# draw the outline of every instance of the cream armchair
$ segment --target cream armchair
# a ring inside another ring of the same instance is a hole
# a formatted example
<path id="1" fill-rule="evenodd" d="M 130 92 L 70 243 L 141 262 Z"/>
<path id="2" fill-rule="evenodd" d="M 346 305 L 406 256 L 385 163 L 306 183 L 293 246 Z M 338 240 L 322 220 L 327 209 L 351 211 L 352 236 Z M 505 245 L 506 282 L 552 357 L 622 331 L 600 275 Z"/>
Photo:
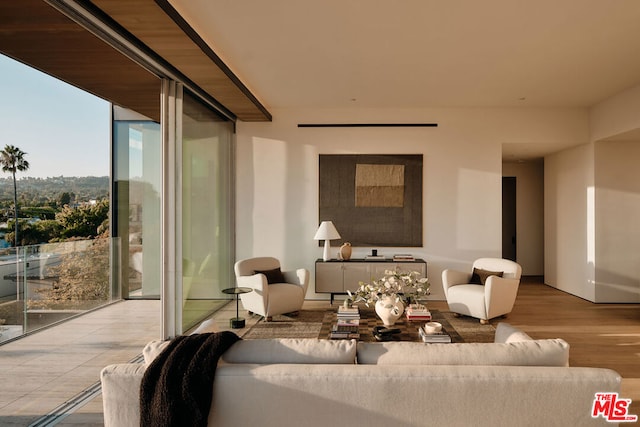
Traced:
<path id="1" fill-rule="evenodd" d="M 309 271 L 305 269 L 298 269 L 294 271 L 281 271 L 280 263 L 276 258 L 268 257 L 259 257 L 236 261 L 234 268 L 238 287 L 252 287 L 253 292 L 240 295 L 243 307 L 250 312 L 264 316 L 269 322 L 274 315 L 296 312 L 300 310 L 304 301 L 309 281 Z"/>
<path id="2" fill-rule="evenodd" d="M 473 263 L 473 271 L 465 272 L 447 269 L 442 272 L 442 282 L 449 309 L 455 313 L 478 318 L 482 324 L 486 324 L 490 319 L 510 313 L 515 302 L 521 277 L 521 266 L 510 260 L 495 258 L 480 258 Z"/>

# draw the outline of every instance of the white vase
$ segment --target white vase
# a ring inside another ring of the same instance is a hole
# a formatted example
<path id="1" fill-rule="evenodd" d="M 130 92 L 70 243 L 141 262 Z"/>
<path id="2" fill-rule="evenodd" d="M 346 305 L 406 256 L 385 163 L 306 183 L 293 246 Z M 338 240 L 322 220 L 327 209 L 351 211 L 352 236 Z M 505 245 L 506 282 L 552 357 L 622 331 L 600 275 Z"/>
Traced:
<path id="1" fill-rule="evenodd" d="M 380 318 L 385 326 L 393 326 L 400 317 L 404 311 L 404 303 L 396 296 L 385 296 L 376 301 L 375 308 L 376 313 Z"/>

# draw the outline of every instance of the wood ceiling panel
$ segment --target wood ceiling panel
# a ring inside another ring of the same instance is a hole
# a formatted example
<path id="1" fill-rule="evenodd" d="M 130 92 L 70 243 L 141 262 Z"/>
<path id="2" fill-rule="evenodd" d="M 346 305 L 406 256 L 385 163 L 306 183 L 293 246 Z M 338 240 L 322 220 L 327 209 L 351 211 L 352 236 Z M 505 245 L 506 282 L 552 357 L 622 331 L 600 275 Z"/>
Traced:
<path id="1" fill-rule="evenodd" d="M 0 52 L 17 60 L 116 104 L 133 110 L 159 122 L 160 116 L 160 78 L 132 61 L 55 9 L 42 0 L 0 1 Z M 271 115 L 266 109 L 164 0 L 94 0 L 93 4 L 213 98 L 243 121 L 271 121 Z"/>
<path id="2" fill-rule="evenodd" d="M 116 104 L 133 110 L 154 120 L 160 121 L 160 79 L 127 58 L 41 0 L 0 1 L 0 52 L 19 61 Z"/>
<path id="3" fill-rule="evenodd" d="M 271 120 L 271 115 L 266 109 L 213 52 L 182 19 L 165 0 L 141 0 L 92 0 L 95 5 L 143 43 L 168 62 L 237 116 L 242 121 L 264 121 Z"/>

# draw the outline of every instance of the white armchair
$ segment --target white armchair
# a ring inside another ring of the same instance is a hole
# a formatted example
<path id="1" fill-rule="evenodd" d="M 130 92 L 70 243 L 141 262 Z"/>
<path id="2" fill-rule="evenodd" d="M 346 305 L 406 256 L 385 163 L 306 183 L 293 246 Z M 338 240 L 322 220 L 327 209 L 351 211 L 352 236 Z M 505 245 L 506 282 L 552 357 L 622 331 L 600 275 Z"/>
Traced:
<path id="1" fill-rule="evenodd" d="M 442 274 L 443 287 L 449 308 L 452 312 L 477 318 L 485 325 L 490 319 L 510 313 L 514 305 L 517 294 L 521 276 L 521 266 L 514 261 L 496 258 L 479 258 L 473 264 L 473 271 L 464 272 L 448 269 L 444 270 Z"/>
<path id="2" fill-rule="evenodd" d="M 309 281 L 309 271 L 305 269 L 298 269 L 294 271 L 281 271 L 280 263 L 276 258 L 268 257 L 259 257 L 236 261 L 234 268 L 238 287 L 252 287 L 253 292 L 240 295 L 243 307 L 250 312 L 264 316 L 269 321 L 273 315 L 296 312 L 300 310 L 304 301 Z"/>

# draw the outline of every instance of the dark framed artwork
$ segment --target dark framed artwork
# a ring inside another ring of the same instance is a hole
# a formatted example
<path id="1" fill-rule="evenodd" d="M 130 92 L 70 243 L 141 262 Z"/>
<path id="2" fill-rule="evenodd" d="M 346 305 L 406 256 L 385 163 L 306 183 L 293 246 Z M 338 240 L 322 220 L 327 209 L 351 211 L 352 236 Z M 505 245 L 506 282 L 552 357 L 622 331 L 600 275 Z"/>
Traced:
<path id="1" fill-rule="evenodd" d="M 370 154 L 332 155 L 319 155 L 319 221 L 331 220 L 342 237 L 340 241 L 332 241 L 332 245 L 338 245 L 348 241 L 354 246 L 379 246 L 422 247 L 422 181 L 423 155 L 378 155 Z"/>

